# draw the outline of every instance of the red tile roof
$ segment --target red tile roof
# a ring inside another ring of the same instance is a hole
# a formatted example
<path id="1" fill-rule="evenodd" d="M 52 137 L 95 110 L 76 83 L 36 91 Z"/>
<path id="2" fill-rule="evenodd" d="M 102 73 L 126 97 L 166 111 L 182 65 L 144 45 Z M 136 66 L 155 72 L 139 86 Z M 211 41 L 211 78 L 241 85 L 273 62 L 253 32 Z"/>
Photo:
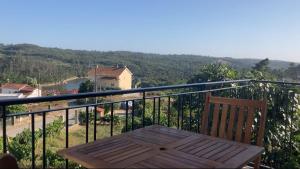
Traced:
<path id="1" fill-rule="evenodd" d="M 122 74 L 121 73 L 127 69 L 127 67 L 97 67 L 96 70 L 96 75 L 104 76 L 109 77 L 117 77 Z M 95 68 L 88 70 L 88 75 L 95 75 Z"/>
<path id="2" fill-rule="evenodd" d="M 29 86 L 27 84 L 23 84 L 13 83 L 8 83 L 4 84 L 0 87 L 2 88 L 6 88 L 10 89 L 21 90 L 21 89 L 27 87 L 25 86 Z"/>
<path id="3" fill-rule="evenodd" d="M 35 89 L 35 88 L 28 85 L 25 86 L 25 87 L 20 90 L 20 92 L 25 93 L 30 93 L 34 91 Z"/>

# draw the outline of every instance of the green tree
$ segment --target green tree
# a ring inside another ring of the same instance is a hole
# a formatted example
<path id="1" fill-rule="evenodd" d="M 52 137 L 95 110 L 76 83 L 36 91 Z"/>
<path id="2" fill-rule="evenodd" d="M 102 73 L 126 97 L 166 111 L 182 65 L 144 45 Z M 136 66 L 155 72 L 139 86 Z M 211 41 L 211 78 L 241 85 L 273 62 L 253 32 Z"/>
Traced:
<path id="1" fill-rule="evenodd" d="M 236 70 L 225 64 L 208 64 L 206 65 L 205 65 L 200 69 L 200 73 L 192 77 L 188 82 L 189 83 L 205 82 L 210 81 L 221 81 L 225 80 L 236 79 L 238 74 Z"/>
<path id="2" fill-rule="evenodd" d="M 9 105 L 11 106 L 7 106 L 7 112 L 10 113 L 22 113 L 26 111 L 27 110 L 26 106 L 22 105 Z"/>
<path id="3" fill-rule="evenodd" d="M 26 83 L 31 86 L 36 87 L 38 86 L 38 83 L 36 78 L 26 77 Z"/>
<path id="4" fill-rule="evenodd" d="M 268 58 L 265 59 L 260 61 L 261 62 L 256 63 L 254 67 L 252 68 L 255 70 L 263 72 L 264 71 L 266 71 L 270 68 L 268 66 L 270 62 Z"/>
<path id="5" fill-rule="evenodd" d="M 79 89 L 79 93 L 93 92 L 94 90 L 94 83 L 92 81 L 88 80 L 80 84 Z"/>
<path id="6" fill-rule="evenodd" d="M 268 79 L 269 80 L 275 80 L 279 77 L 274 76 L 277 75 L 276 72 L 272 71 L 269 67 L 269 59 L 267 58 L 263 60 L 262 60 L 254 65 L 251 70 L 247 72 L 240 76 L 249 79 L 264 80 Z"/>

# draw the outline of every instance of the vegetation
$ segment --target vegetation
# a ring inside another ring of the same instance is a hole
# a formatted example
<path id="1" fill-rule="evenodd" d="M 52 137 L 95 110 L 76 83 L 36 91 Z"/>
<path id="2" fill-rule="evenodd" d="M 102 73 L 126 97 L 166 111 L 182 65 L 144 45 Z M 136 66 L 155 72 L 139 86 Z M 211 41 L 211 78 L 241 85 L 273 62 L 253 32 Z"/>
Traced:
<path id="1" fill-rule="evenodd" d="M 299 143 L 300 131 L 300 109 L 299 105 L 300 97 L 299 95 L 300 89 L 296 87 L 286 85 L 266 84 L 259 84 L 259 83 L 249 87 L 246 93 L 244 90 L 235 91 L 235 97 L 245 98 L 264 99 L 268 100 L 268 109 L 266 129 L 264 144 L 265 144 L 265 153 L 263 156 L 263 163 L 276 168 L 299 168 L 300 156 L 300 147 Z M 243 78 L 277 80 L 279 78 L 275 72 L 269 68 L 269 60 L 266 59 L 256 63 L 250 71 L 238 73 L 227 65 L 220 65 L 212 64 L 203 67 L 200 74 L 194 76 L 191 80 L 193 82 L 200 82 L 204 80 L 225 80 Z M 190 125 L 194 128 L 196 127 L 197 120 L 193 120 L 191 125 L 189 123 L 187 118 L 185 118 L 183 127 L 186 128 Z M 184 104 L 185 108 L 184 117 L 189 117 L 189 104 Z M 218 95 L 222 95 L 226 97 L 231 97 L 227 91 L 215 93 Z M 296 67 L 292 66 L 286 71 L 295 71 Z M 195 114 L 193 118 L 197 118 L 197 114 Z"/>
<path id="2" fill-rule="evenodd" d="M 259 84 L 255 84 L 246 89 L 224 91 L 220 91 L 213 94 L 228 97 L 263 99 L 268 100 L 268 114 L 265 137 L 265 153 L 262 159 L 264 164 L 277 168 L 299 168 L 300 150 L 299 144 L 300 136 L 299 128 L 300 124 L 299 95 L 299 89 L 288 85 Z M 195 60 L 196 66 L 193 76 L 190 72 L 188 76 L 181 77 L 179 73 L 177 78 L 171 76 L 161 82 L 167 84 L 169 78 L 174 78 L 172 83 L 179 78 L 190 83 L 208 81 L 228 80 L 241 78 L 262 79 L 268 79 L 275 80 L 280 79 L 283 73 L 297 71 L 297 66 L 292 65 L 285 71 L 271 69 L 270 60 L 266 59 L 255 64 L 248 70 L 245 69 L 240 71 L 228 64 L 216 63 L 199 66 Z M 201 106 L 203 108 L 203 96 L 193 95 L 194 100 L 200 100 L 200 103 L 195 101 L 190 103 L 188 96 L 183 96 L 185 101 L 179 100 L 177 96 L 171 97 L 171 106 L 170 123 L 171 127 L 180 126 L 182 129 L 196 131 L 199 123 Z M 52 124 L 47 125 L 47 137 L 49 137 L 49 144 L 47 141 L 47 160 L 48 166 L 59 168 L 64 166 L 64 160 L 55 153 L 59 149 L 64 147 L 64 140 L 63 121 L 61 119 Z M 31 154 L 31 134 L 29 130 L 25 130 L 15 137 L 9 140 L 9 151 L 13 153 L 20 161 L 30 161 Z M 161 107 L 153 107 L 153 100 L 147 100 L 145 104 L 145 124 L 150 125 L 158 121 L 163 125 L 168 125 L 168 107 L 166 98 L 161 98 Z M 118 116 L 114 116 L 114 133 L 118 134 L 125 131 L 142 127 L 143 113 L 143 105 L 141 101 L 135 101 L 134 106 L 133 115 L 129 114 L 129 118 L 128 128 L 126 129 L 124 124 L 124 120 Z M 84 143 L 85 133 L 84 127 L 79 126 L 80 129 L 75 132 L 70 132 L 70 146 L 76 144 Z M 97 136 L 101 138 L 109 136 L 111 126 L 103 125 L 97 127 Z M 177 118 L 178 112 L 177 108 L 181 103 L 183 106 L 183 123 L 178 125 Z M 104 105 L 105 113 L 104 121 L 111 123 L 110 114 L 110 105 Z M 81 85 L 81 92 L 92 90 L 94 85 L 89 81 Z M 157 80 L 165 76 L 153 76 L 156 80 L 149 78 L 144 85 L 150 84 L 155 86 Z M 41 134 L 41 130 L 37 130 L 35 135 L 36 137 L 36 147 L 40 147 Z M 81 124 L 85 124 L 85 112 L 80 112 Z M 89 123 L 93 123 L 93 113 L 89 113 Z M 63 50 L 71 53 L 79 51 Z M 89 139 L 93 140 L 93 135 L 89 134 Z M 155 57 L 155 55 L 146 55 L 150 58 Z M 36 153 L 39 160 L 41 153 Z M 106 53 L 94 52 L 98 55 Z M 143 65 L 139 61 L 136 65 Z M 163 72 L 167 70 L 154 70 Z M 60 51 L 60 49 L 48 49 L 51 50 L 56 50 Z M 119 53 L 115 57 L 121 57 Z M 89 129 L 93 132 L 93 127 Z M 161 61 L 165 64 L 167 61 Z M 166 69 L 170 68 L 167 65 Z M 111 55 L 116 54 L 112 52 Z M 128 59 L 132 58 L 128 56 Z"/>
<path id="3" fill-rule="evenodd" d="M 191 79 L 190 77 L 199 73 L 201 73 L 199 67 L 211 63 L 218 63 L 227 64 L 238 70 L 249 69 L 259 60 L 250 59 L 217 58 L 213 57 L 194 55 L 164 55 L 122 51 L 108 52 L 89 51 L 39 47 L 39 46 L 27 44 L 20 44 L 18 45 L 0 45 L 0 83 L 9 81 L 14 82 L 34 83 L 37 81 L 38 83 L 57 82 L 62 81 L 69 77 L 76 76 L 81 77 L 86 76 L 87 70 L 96 64 L 109 66 L 120 65 L 126 65 L 133 72 L 135 84 L 145 87 L 150 86 L 164 85 L 184 83 Z M 269 61 L 269 64 L 272 69 L 288 68 L 290 63 L 281 61 Z"/>
<path id="4" fill-rule="evenodd" d="M 79 92 L 80 93 L 93 92 L 94 90 L 95 83 L 91 82 L 93 81 L 88 80 L 80 84 L 79 89 L 78 93 Z"/>
<path id="5" fill-rule="evenodd" d="M 9 105 L 11 106 L 7 106 L 7 112 L 10 113 L 22 113 L 26 112 L 27 109 L 25 105 Z"/>

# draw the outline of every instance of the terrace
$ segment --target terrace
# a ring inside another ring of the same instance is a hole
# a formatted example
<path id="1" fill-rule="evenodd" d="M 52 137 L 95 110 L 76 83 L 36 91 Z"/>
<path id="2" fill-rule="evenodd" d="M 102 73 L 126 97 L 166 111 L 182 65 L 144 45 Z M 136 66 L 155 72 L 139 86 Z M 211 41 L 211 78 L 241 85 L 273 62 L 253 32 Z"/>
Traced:
<path id="1" fill-rule="evenodd" d="M 154 124 L 193 132 L 197 133 L 201 133 L 203 127 L 202 120 L 202 115 L 205 105 L 205 97 L 208 92 L 215 96 L 220 96 L 230 98 L 258 100 L 266 100 L 268 105 L 266 122 L 263 143 L 265 150 L 262 155 L 260 168 L 281 168 L 293 166 L 293 163 L 297 163 L 296 159 L 299 155 L 299 87 L 300 83 L 295 83 L 268 81 L 247 80 L 241 80 L 210 82 L 156 87 L 127 90 L 109 91 L 68 95 L 33 98 L 6 100 L 1 100 L 0 105 L 2 114 L 1 119 L 2 121 L 3 153 L 11 153 L 16 156 L 18 156 L 13 149 L 18 147 L 12 145 L 12 138 L 7 135 L 8 120 L 13 117 L 22 116 L 31 116 L 30 127 L 28 148 L 24 153 L 30 158 L 24 159 L 18 159 L 21 166 L 36 168 L 40 168 L 57 167 L 54 161 L 59 161 L 65 168 L 77 166 L 71 161 L 53 158 L 56 154 L 49 154 L 48 150 L 54 148 L 47 144 L 54 139 L 50 137 L 47 121 L 48 116 L 59 111 L 63 111 L 62 117 L 64 125 L 61 142 L 64 142 L 64 146 L 59 149 L 68 148 L 79 143 L 75 143 L 71 136 L 70 123 L 71 110 L 77 109 L 81 109 L 85 110 L 83 127 L 84 127 L 84 143 L 88 143 L 108 136 L 112 136 Z M 49 109 L 33 112 L 22 112 L 11 114 L 6 111 L 8 106 L 22 104 L 45 103 L 50 104 Z M 61 108 L 51 108 L 54 101 L 64 101 L 81 100 L 85 99 L 83 104 Z M 108 108 L 107 116 L 109 124 L 104 125 L 99 122 L 103 119 L 97 117 L 97 107 L 99 106 Z M 115 116 L 115 106 L 121 103 L 125 105 L 124 112 L 124 116 Z M 114 99 L 118 96 L 134 94 L 130 99 Z M 258 133 L 251 135 L 251 144 L 255 144 Z M 111 98 L 110 101 L 99 102 L 100 98 Z M 258 122 L 252 124 L 252 131 L 256 129 Z M 37 118 L 41 118 L 41 126 L 39 127 L 37 123 Z M 210 124 L 213 118 L 209 117 L 207 122 Z M 261 115 L 257 113 L 254 118 L 256 119 Z M 98 134 L 100 129 L 106 133 Z M 39 142 L 36 137 L 41 137 Z M 116 123 L 116 119 L 121 120 Z M 55 148 L 55 152 L 59 150 Z M 29 148 L 31 151 L 27 152 Z"/>

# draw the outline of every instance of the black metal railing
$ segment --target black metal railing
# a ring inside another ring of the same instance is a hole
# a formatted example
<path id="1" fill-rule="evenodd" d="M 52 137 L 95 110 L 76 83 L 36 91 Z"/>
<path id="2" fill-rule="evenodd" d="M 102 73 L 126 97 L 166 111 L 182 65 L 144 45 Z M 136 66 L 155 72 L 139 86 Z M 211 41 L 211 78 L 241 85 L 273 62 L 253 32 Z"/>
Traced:
<path id="1" fill-rule="evenodd" d="M 199 83 L 157 87 L 143 88 L 128 90 L 119 90 L 76 94 L 72 95 L 67 95 L 43 97 L 20 99 L 0 100 L 0 106 L 2 110 L 2 121 L 3 153 L 8 153 L 9 138 L 7 135 L 7 122 L 8 118 L 27 115 L 31 117 L 31 168 L 37 167 L 36 160 L 36 126 L 35 117 L 42 115 L 42 144 L 41 159 L 42 163 L 39 167 L 45 168 L 49 167 L 46 154 L 47 142 L 47 114 L 59 111 L 64 111 L 65 135 L 65 148 L 69 148 L 69 120 L 70 110 L 81 108 L 85 109 L 85 143 L 89 142 L 90 119 L 93 114 L 92 124 L 93 122 L 93 140 L 97 140 L 97 122 L 101 120 L 97 118 L 97 106 L 108 107 L 108 115 L 110 124 L 110 136 L 114 136 L 115 122 L 116 119 L 114 106 L 121 103 L 125 103 L 125 108 L 123 108 L 125 112 L 123 132 L 125 132 L 149 125 L 154 124 L 164 125 L 190 131 L 199 132 L 201 127 L 201 114 L 204 104 L 204 97 L 207 92 L 211 92 L 215 95 L 238 98 L 257 99 L 267 99 L 273 104 L 268 113 L 269 116 L 276 120 L 275 116 L 278 115 L 281 104 L 273 105 L 274 98 L 279 97 L 275 90 L 284 88 L 285 92 L 289 92 L 291 87 L 299 86 L 300 83 L 292 83 L 268 81 L 259 81 L 247 79 L 243 80 L 239 80 Z M 88 102 L 78 105 L 69 106 L 61 108 L 49 108 L 45 110 L 26 112 L 8 113 L 7 108 L 12 105 L 39 103 L 47 102 L 50 106 L 52 101 L 73 101 L 76 99 L 86 99 L 91 98 L 92 102 Z M 292 142 L 294 131 L 291 130 L 291 126 L 295 125 L 288 122 L 290 119 L 285 115 L 284 120 L 286 140 L 284 148 L 293 149 Z M 264 155 L 263 161 L 266 165 L 276 167 L 280 166 L 276 160 L 276 155 L 272 154 L 273 143 L 268 143 L 266 148 L 268 153 Z M 110 97 L 117 96 L 123 95 L 130 95 L 129 99 L 122 99 L 114 100 Z M 273 120 L 267 123 L 267 133 L 276 129 L 270 127 Z M 106 101 L 98 102 L 93 102 L 100 98 L 105 98 Z M 265 140 L 268 141 L 273 138 L 267 134 Z M 65 167 L 68 168 L 69 164 L 69 160 L 65 160 Z M 287 107 L 281 114 L 288 114 Z M 279 88 L 274 86 L 270 87 L 269 84 L 279 86 Z M 273 91 L 274 87 L 274 96 L 269 94 Z M 93 108 L 92 113 L 89 108 Z M 289 116 L 295 116 L 290 113 Z M 279 106 L 277 109 L 273 107 Z M 133 98 L 132 94 L 135 94 Z"/>

